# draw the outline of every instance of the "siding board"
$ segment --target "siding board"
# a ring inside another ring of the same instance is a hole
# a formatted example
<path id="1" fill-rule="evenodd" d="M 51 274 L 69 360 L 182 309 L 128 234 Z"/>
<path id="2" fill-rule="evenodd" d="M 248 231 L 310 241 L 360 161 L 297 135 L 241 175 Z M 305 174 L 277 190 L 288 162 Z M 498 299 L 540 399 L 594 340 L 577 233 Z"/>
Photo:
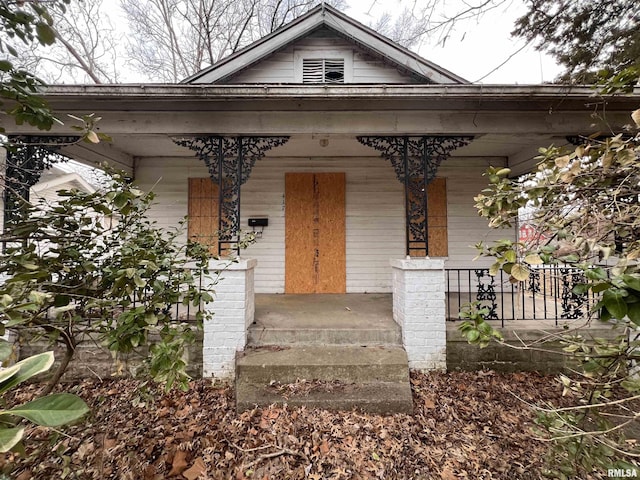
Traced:
<path id="1" fill-rule="evenodd" d="M 394 68 L 373 57 L 353 44 L 339 37 L 322 37 L 308 36 L 282 50 L 246 70 L 241 72 L 224 83 L 231 84 L 258 84 L 269 83 L 284 84 L 296 82 L 294 56 L 294 51 L 333 50 L 353 51 L 353 83 L 370 84 L 378 83 L 393 84 L 399 84 L 416 83 L 410 76 L 404 75 Z"/>
<path id="2" fill-rule="evenodd" d="M 405 223 L 403 187 L 397 180 L 390 164 L 378 157 L 365 157 L 333 158 L 301 156 L 282 158 L 268 156 L 256 163 L 249 181 L 242 187 L 241 224 L 247 230 L 248 217 L 269 217 L 269 226 L 264 229 L 263 236 L 241 254 L 258 260 L 255 276 L 256 293 L 284 293 L 285 247 L 284 196 L 285 172 L 346 172 L 346 241 L 347 293 L 391 292 L 391 270 L 388 259 L 405 257 Z M 447 193 L 448 257 L 445 264 L 446 268 L 472 268 L 489 267 L 490 261 L 484 258 L 472 263 L 476 253 L 472 247 L 476 242 L 515 236 L 515 231 L 489 231 L 484 220 L 476 214 L 473 198 L 487 183 L 482 174 L 489 163 L 499 167 L 500 162 L 495 159 L 478 158 L 468 159 L 454 157 L 444 162 L 437 174 L 447 179 Z M 199 160 L 192 158 L 141 158 L 136 171 L 136 181 L 145 190 L 153 189 L 158 195 L 149 215 L 162 226 L 174 228 L 187 213 L 187 193 L 188 177 L 207 177 L 207 169 Z"/>

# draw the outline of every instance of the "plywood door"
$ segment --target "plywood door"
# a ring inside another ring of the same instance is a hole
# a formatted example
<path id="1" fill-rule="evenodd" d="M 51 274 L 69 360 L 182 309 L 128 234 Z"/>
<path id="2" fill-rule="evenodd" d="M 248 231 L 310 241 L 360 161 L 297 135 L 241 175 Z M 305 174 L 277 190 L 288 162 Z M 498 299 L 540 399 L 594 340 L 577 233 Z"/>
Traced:
<path id="1" fill-rule="evenodd" d="M 344 173 L 285 173 L 285 220 L 286 224 L 285 241 L 285 293 L 346 293 L 346 265 L 345 202 L 346 182 Z"/>

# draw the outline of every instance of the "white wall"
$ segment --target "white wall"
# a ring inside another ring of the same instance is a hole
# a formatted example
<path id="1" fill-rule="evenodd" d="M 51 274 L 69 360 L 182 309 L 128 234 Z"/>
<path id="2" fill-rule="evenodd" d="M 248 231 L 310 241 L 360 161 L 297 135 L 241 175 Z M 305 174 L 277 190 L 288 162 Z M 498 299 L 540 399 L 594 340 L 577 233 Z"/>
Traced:
<path id="1" fill-rule="evenodd" d="M 353 83 L 377 83 L 400 84 L 414 83 L 410 77 L 403 75 L 397 70 L 372 57 L 363 51 L 356 49 L 354 45 L 341 38 L 335 36 L 329 37 L 312 37 L 307 37 L 260 62 L 254 66 L 241 73 L 224 83 L 244 84 L 263 83 L 295 83 L 294 51 L 331 50 L 341 50 L 353 52 Z"/>
<path id="2" fill-rule="evenodd" d="M 284 172 L 346 172 L 347 291 L 351 293 L 362 292 L 391 292 L 391 273 L 389 259 L 405 257 L 405 220 L 403 187 L 397 179 L 389 163 L 379 157 L 344 157 L 338 158 L 316 157 L 266 157 L 256 163 L 249 181 L 242 187 L 241 198 L 242 227 L 246 230 L 248 217 L 269 217 L 269 223 L 260 239 L 240 255 L 259 260 L 255 272 L 255 288 L 258 293 L 284 293 L 285 246 L 284 241 Z M 448 268 L 472 268 L 490 265 L 488 261 L 471 262 L 476 253 L 472 247 L 477 241 L 503 237 L 512 232 L 489 232 L 484 220 L 477 215 L 472 198 L 485 186 L 486 181 L 481 175 L 488 165 L 499 165 L 503 160 L 484 158 L 449 158 L 440 168 L 439 175 L 447 178 L 449 241 L 449 256 L 444 266 Z M 158 204 L 152 210 L 153 217 L 163 226 L 175 226 L 187 212 L 187 178 L 208 176 L 205 166 L 196 158 L 144 158 L 137 164 L 136 181 L 146 190 L 152 188 L 156 191 Z"/>

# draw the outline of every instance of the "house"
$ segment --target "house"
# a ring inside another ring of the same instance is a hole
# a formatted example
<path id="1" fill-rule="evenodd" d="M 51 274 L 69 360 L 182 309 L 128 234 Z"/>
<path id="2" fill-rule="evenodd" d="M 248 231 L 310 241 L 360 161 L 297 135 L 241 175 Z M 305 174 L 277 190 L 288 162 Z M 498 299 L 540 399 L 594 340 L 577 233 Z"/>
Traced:
<path id="1" fill-rule="evenodd" d="M 30 200 L 35 201 L 42 200 L 50 203 L 54 203 L 59 200 L 58 193 L 61 190 L 76 190 L 88 193 L 93 193 L 96 189 L 80 173 L 64 171 L 54 165 L 49 169 L 44 171 L 38 182 L 30 190 Z"/>
<path id="2" fill-rule="evenodd" d="M 59 152 L 87 163 L 105 162 L 130 172 L 142 188 L 155 189 L 158 203 L 151 213 L 161 225 L 173 226 L 188 213 L 190 236 L 215 240 L 214 246 L 223 257 L 235 252 L 242 230 L 260 232 L 259 238 L 226 269 L 217 290 L 214 321 L 204 326 L 204 375 L 232 375 L 236 352 L 244 349 L 255 314 L 255 295 L 301 295 L 380 294 L 389 297 L 389 312 L 399 327 L 410 367 L 419 369 L 446 368 L 447 295 L 495 300 L 496 283 L 484 273 L 488 263 L 474 262 L 473 244 L 507 235 L 516 240 L 517 232 L 491 232 L 475 211 L 473 197 L 486 183 L 482 175 L 488 165 L 510 167 L 514 176 L 532 169 L 539 146 L 569 145 L 568 136 L 589 134 L 594 130 L 592 113 L 605 113 L 609 129 L 622 130 L 638 100 L 638 93 L 606 98 L 606 110 L 591 88 L 553 85 L 475 85 L 405 49 L 331 7 L 322 4 L 291 23 L 177 85 L 77 85 L 48 87 L 45 96 L 57 113 L 79 116 L 93 112 L 102 117 L 99 128 L 114 139 L 109 143 L 61 146 Z M 36 134 L 26 126 L 4 125 L 10 135 Z M 49 140 L 74 133 L 68 127 L 56 126 Z"/>

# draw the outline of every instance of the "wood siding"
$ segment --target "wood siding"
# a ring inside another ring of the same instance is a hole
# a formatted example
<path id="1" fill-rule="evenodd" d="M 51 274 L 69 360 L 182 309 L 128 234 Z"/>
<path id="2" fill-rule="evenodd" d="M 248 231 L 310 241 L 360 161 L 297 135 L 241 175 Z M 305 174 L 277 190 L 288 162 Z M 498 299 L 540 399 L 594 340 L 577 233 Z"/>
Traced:
<path id="1" fill-rule="evenodd" d="M 350 157 L 334 158 L 301 156 L 282 158 L 266 157 L 255 164 L 250 180 L 242 187 L 241 222 L 244 229 L 250 230 L 247 224 L 248 217 L 269 217 L 269 223 L 260 239 L 241 254 L 245 257 L 257 258 L 258 262 L 255 273 L 256 291 L 260 293 L 283 293 L 285 280 L 285 213 L 284 188 L 286 172 L 346 172 L 346 237 L 347 293 L 372 292 L 389 292 L 391 288 L 391 271 L 389 259 L 405 257 L 405 219 L 403 186 L 397 180 L 390 164 L 379 157 Z M 515 231 L 491 231 L 475 210 L 473 198 L 487 184 L 482 174 L 489 165 L 500 166 L 505 164 L 502 158 L 454 158 L 444 161 L 437 174 L 446 178 L 448 241 L 448 258 L 445 264 L 446 268 L 473 268 L 488 267 L 491 262 L 485 259 L 472 262 L 476 254 L 473 246 L 476 242 L 515 236 Z M 157 195 L 157 203 L 149 214 L 163 226 L 175 227 L 183 216 L 187 215 L 187 186 L 189 177 L 204 177 L 208 173 L 203 163 L 194 158 L 142 158 L 136 170 L 136 180 L 145 191 L 153 188 Z"/>
<path id="2" fill-rule="evenodd" d="M 353 62 L 352 83 L 371 84 L 379 83 L 392 84 L 398 84 L 417 83 L 409 76 L 401 74 L 398 70 L 386 64 L 343 39 L 335 36 L 327 37 L 323 36 L 317 37 L 310 36 L 305 38 L 281 51 L 276 53 L 225 82 L 229 84 L 261 84 L 265 83 L 278 84 L 296 83 L 295 64 L 294 57 L 296 51 L 332 51 L 339 50 L 353 53 Z"/>

